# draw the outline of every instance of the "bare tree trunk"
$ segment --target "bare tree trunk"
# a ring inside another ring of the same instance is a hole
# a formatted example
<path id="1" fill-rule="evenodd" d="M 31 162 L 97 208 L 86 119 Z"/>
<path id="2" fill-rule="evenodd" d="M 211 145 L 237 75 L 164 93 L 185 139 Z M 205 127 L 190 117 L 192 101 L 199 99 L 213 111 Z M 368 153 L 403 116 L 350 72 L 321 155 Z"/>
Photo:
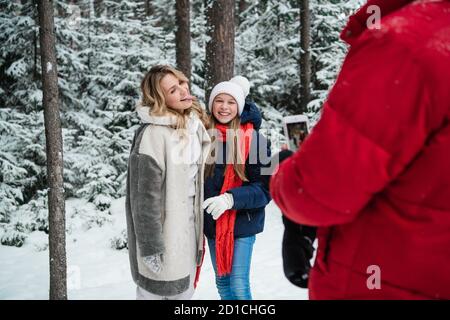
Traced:
<path id="1" fill-rule="evenodd" d="M 176 35 L 176 61 L 178 69 L 182 71 L 186 76 L 189 80 L 191 77 L 191 60 L 190 41 L 191 37 L 190 28 L 190 0 L 176 0 L 176 22 L 177 26 Z"/>
<path id="2" fill-rule="evenodd" d="M 309 0 L 299 0 L 300 10 L 300 48 L 301 46 L 300 60 L 300 113 L 303 113 L 307 111 L 307 105 L 310 100 L 311 67 L 310 46 L 310 19 Z"/>
<path id="3" fill-rule="evenodd" d="M 234 53 L 235 45 L 234 46 L 235 33 L 234 12 L 235 0 L 215 0 L 212 4 L 207 0 L 206 3 L 207 12 L 208 34 L 210 38 L 206 45 L 206 80 L 205 101 L 208 101 L 212 87 L 219 82 L 228 80 L 233 76 L 234 70 Z"/>
<path id="4" fill-rule="evenodd" d="M 37 8 L 36 3 L 33 3 L 34 22 L 36 27 L 34 30 L 33 34 L 34 50 L 34 61 L 33 76 L 33 80 L 38 80 L 38 71 L 37 73 L 38 65 L 38 39 L 38 35 L 37 26 L 39 23 L 37 13 Z M 36 106 L 36 101 L 35 104 Z"/>
<path id="5" fill-rule="evenodd" d="M 49 186 L 48 198 L 49 216 L 50 286 L 50 299 L 55 300 L 67 300 L 66 267 L 65 234 L 65 204 L 63 184 L 63 150 L 59 106 L 59 99 L 56 56 L 55 47 L 54 22 L 52 1 L 48 0 L 38 0 L 38 6 L 40 29 L 40 42 L 42 75 L 44 115 L 47 153 L 47 178 Z"/>
<path id="6" fill-rule="evenodd" d="M 150 16 L 153 15 L 154 11 L 153 13 L 153 8 L 151 4 L 151 0 L 145 0 L 145 8 L 146 16 Z"/>

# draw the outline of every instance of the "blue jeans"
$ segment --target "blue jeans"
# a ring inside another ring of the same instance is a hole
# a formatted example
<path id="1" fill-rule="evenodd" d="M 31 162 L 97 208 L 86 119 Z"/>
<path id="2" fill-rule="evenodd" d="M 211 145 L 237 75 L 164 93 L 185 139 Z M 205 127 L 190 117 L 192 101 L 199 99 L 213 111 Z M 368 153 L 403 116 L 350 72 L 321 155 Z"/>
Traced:
<path id="1" fill-rule="evenodd" d="M 234 238 L 234 250 L 231 275 L 223 276 L 218 276 L 217 273 L 216 258 L 215 239 L 208 239 L 208 244 L 213 267 L 216 275 L 216 286 L 222 300 L 251 300 L 252 298 L 249 279 L 250 268 L 253 245 L 255 241 L 255 235 L 243 238 Z"/>

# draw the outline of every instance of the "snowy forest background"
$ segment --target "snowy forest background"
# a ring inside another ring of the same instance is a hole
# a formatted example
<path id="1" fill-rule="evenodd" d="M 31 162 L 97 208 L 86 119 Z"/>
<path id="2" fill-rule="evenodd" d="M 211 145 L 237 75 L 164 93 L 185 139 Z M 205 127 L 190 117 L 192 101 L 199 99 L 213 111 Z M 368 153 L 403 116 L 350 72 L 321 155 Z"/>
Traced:
<path id="1" fill-rule="evenodd" d="M 140 1 L 92 0 L 68 1 L 55 0 L 56 44 L 64 146 L 64 174 L 65 196 L 77 205 L 67 206 L 67 234 L 80 226 L 85 230 L 101 227 L 111 222 L 111 206 L 114 200 L 123 197 L 125 192 L 126 165 L 133 134 L 139 122 L 133 110 L 139 98 L 139 85 L 144 73 L 154 64 L 175 64 L 175 0 Z M 0 239 L 2 245 L 21 247 L 32 237 L 45 239 L 48 227 L 45 133 L 42 100 L 41 68 L 36 1 L 24 0 L 0 0 Z M 285 115 L 297 112 L 299 80 L 299 6 L 296 0 L 236 1 L 235 54 L 235 73 L 248 77 L 252 83 L 251 98 L 261 107 L 264 119 L 263 128 L 268 129 L 275 151 L 283 141 L 281 119 Z M 362 0 L 310 0 L 311 16 L 312 100 L 308 105 L 308 113 L 313 123 L 319 118 L 321 105 L 334 81 L 347 49 L 345 44 L 339 40 L 339 34 L 351 13 L 362 4 Z M 207 22 L 204 9 L 210 0 L 192 0 L 191 5 L 191 31 L 192 93 L 204 102 L 205 72 L 205 53 Z M 126 248 L 125 224 L 108 235 L 110 247 L 118 250 Z M 47 250 L 48 245 L 43 239 L 36 249 Z"/>

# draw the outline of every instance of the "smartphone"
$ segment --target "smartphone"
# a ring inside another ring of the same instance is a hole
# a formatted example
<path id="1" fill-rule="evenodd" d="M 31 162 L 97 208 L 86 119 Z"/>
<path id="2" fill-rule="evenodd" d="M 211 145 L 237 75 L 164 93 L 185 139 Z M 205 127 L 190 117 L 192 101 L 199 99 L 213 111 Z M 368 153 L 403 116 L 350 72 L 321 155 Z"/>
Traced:
<path id="1" fill-rule="evenodd" d="M 309 124 L 307 116 L 303 115 L 293 115 L 291 116 L 287 116 L 283 118 L 284 132 L 286 138 L 288 142 L 288 149 L 294 152 L 298 150 L 299 146 L 304 140 L 309 133 Z"/>

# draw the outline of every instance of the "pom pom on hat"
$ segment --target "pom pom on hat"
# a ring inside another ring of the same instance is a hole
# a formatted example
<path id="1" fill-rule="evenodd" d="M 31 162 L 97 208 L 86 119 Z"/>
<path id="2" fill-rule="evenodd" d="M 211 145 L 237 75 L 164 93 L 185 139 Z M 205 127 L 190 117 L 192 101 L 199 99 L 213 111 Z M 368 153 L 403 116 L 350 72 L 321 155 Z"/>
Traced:
<path id="1" fill-rule="evenodd" d="M 248 79 L 242 76 L 236 76 L 228 81 L 221 82 L 216 85 L 211 92 L 209 99 L 209 103 L 208 106 L 210 111 L 212 111 L 212 104 L 216 96 L 222 93 L 227 94 L 233 97 L 236 101 L 238 105 L 238 111 L 239 117 L 242 113 L 245 105 L 245 97 L 249 94 L 250 86 Z"/>
<path id="2" fill-rule="evenodd" d="M 250 83 L 248 79 L 242 76 L 236 76 L 232 78 L 229 81 L 235 83 L 241 86 L 244 92 L 245 97 L 249 94 L 250 90 Z"/>

